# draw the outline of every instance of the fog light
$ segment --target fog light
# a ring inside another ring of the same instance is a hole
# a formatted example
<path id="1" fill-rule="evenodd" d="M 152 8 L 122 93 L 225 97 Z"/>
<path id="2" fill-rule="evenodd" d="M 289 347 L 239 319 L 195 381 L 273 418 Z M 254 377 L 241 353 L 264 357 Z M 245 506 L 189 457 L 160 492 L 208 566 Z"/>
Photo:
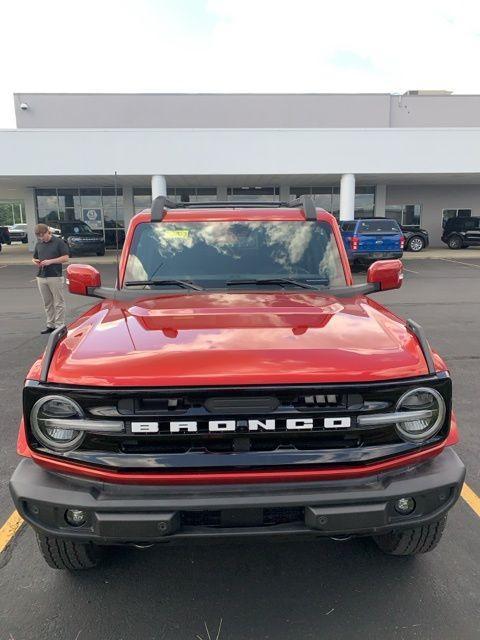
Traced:
<path id="1" fill-rule="evenodd" d="M 65 518 L 68 524 L 72 526 L 77 527 L 81 526 L 85 523 L 87 519 L 87 515 L 83 510 L 75 509 L 67 509 L 65 513 Z"/>
<path id="2" fill-rule="evenodd" d="M 395 510 L 402 515 L 406 515 L 410 514 L 414 511 L 416 504 L 414 499 L 410 497 L 402 497 L 395 502 Z"/>

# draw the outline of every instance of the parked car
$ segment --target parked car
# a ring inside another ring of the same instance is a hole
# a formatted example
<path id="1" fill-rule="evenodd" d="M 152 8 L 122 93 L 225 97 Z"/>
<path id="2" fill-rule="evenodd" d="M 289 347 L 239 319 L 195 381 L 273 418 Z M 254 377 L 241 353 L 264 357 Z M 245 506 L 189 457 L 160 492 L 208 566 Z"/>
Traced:
<path id="1" fill-rule="evenodd" d="M 480 217 L 455 217 L 446 220 L 441 239 L 451 249 L 456 249 L 467 248 L 470 246 L 476 246 L 480 245 Z"/>
<path id="2" fill-rule="evenodd" d="M 105 243 L 102 235 L 95 233 L 84 221 L 72 221 L 68 222 L 58 222 L 56 223 L 60 230 L 61 237 L 65 240 L 68 246 L 70 255 L 83 255 L 91 253 L 101 256 L 105 254 Z"/>
<path id="3" fill-rule="evenodd" d="M 279 207 L 221 209 L 203 204 L 201 210 L 156 198 L 152 211 L 137 214 L 130 223 L 132 233 L 123 249 L 117 289 L 102 288 L 100 273 L 91 266 L 71 264 L 67 270 L 70 293 L 102 299 L 68 326 L 51 333 L 45 352 L 26 376 L 18 448 L 22 458 L 9 484 L 18 513 L 34 528 L 41 553 L 50 567 L 74 571 L 96 566 L 106 545 L 131 546 L 203 539 L 215 545 L 220 538 L 263 536 L 331 537 L 372 536 L 382 552 L 403 556 L 429 552 L 440 542 L 448 512 L 460 496 L 466 469 L 451 447 L 459 440 L 452 405 L 452 382 L 445 363 L 431 348 L 419 324 L 401 319 L 367 296 L 402 286 L 402 264 L 399 259 L 372 263 L 364 283 L 354 285 L 337 221 L 307 198 L 289 208 Z"/>
<path id="4" fill-rule="evenodd" d="M 9 245 L 11 244 L 11 240 L 9 230 L 7 226 L 0 226 L 0 252 L 2 249 L 2 245 L 5 244 Z"/>
<path id="5" fill-rule="evenodd" d="M 23 223 L 19 223 L 9 227 L 10 238 L 12 242 L 21 242 L 25 244 L 28 242 L 27 224 Z"/>
<path id="6" fill-rule="evenodd" d="M 403 257 L 404 237 L 399 225 L 396 220 L 383 218 L 369 218 L 341 222 L 341 232 L 348 258 L 351 264 L 367 264 L 380 259 L 397 259 Z"/>
<path id="7" fill-rule="evenodd" d="M 429 236 L 427 231 L 415 225 L 400 225 L 400 227 L 404 236 L 404 250 L 414 252 L 418 252 L 429 246 Z"/>

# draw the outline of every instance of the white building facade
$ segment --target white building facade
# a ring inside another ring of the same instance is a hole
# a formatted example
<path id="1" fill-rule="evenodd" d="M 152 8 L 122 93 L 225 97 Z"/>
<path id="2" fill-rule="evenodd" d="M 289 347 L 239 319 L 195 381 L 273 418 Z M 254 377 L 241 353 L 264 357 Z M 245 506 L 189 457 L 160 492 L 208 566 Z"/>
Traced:
<path id="1" fill-rule="evenodd" d="M 441 246 L 442 220 L 452 216 L 480 215 L 480 97 L 410 92 L 403 96 L 376 94 L 343 95 L 265 94 L 15 94 L 17 130 L 0 130 L 0 224 L 11 224 L 23 216 L 29 227 L 29 239 L 33 241 L 33 227 L 38 221 L 87 220 L 88 211 L 97 211 L 103 230 L 127 225 L 133 214 L 150 205 L 152 194 L 165 193 L 176 201 L 285 201 L 310 192 L 320 206 L 342 219 L 376 216 L 394 217 L 403 224 L 418 224 L 429 231 L 432 246 Z"/>

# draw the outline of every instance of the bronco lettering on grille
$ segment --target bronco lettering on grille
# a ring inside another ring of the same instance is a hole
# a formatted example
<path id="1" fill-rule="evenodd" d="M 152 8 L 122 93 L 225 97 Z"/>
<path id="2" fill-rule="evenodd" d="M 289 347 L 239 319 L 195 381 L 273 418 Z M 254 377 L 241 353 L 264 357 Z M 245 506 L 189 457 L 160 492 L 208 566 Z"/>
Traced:
<path id="1" fill-rule="evenodd" d="M 222 420 L 212 420 L 201 423 L 194 421 L 173 421 L 168 423 L 168 431 L 172 434 L 179 434 L 198 433 L 203 430 L 213 433 L 257 432 L 292 431 L 311 431 L 315 428 L 332 429 L 347 429 L 351 427 L 351 417 L 330 417 L 316 420 L 314 425 L 314 418 L 294 418 L 281 420 L 271 419 L 259 419 L 237 420 L 230 419 Z M 160 422 L 131 422 L 132 433 L 160 433 Z"/>

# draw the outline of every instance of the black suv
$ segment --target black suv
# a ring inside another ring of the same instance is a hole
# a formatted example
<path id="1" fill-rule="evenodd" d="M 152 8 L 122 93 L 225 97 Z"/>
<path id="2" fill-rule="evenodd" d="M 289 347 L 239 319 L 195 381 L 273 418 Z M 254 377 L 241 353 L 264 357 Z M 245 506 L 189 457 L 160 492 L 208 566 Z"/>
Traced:
<path id="1" fill-rule="evenodd" d="M 60 235 L 67 243 L 69 250 L 69 255 L 79 254 L 83 255 L 91 253 L 95 254 L 99 256 L 105 255 L 105 243 L 102 235 L 94 232 L 87 224 L 82 221 L 75 220 L 68 222 L 55 222 L 56 226 L 60 228 Z"/>
<path id="2" fill-rule="evenodd" d="M 470 217 L 466 218 L 458 217 L 447 219 L 444 227 L 441 239 L 451 249 L 457 249 L 466 248 L 471 245 L 475 246 L 480 244 L 480 217 Z"/>
<path id="3" fill-rule="evenodd" d="M 427 231 L 415 225 L 400 225 L 402 231 L 405 239 L 404 249 L 407 251 L 418 252 L 429 246 L 429 236 Z"/>

